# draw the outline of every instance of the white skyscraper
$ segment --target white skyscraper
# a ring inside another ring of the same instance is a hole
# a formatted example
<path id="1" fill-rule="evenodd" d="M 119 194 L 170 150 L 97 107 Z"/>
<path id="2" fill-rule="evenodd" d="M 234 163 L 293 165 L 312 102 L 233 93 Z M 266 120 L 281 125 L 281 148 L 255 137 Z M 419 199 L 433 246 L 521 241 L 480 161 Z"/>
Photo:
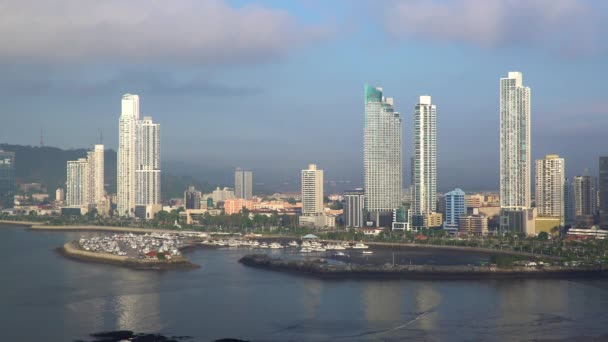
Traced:
<path id="1" fill-rule="evenodd" d="M 431 103 L 431 96 L 420 96 L 419 104 L 415 106 L 414 117 L 414 141 L 413 164 L 412 177 L 413 175 L 413 193 L 412 212 L 416 215 L 421 215 L 436 212 L 436 204 L 437 200 L 436 195 L 436 106 Z"/>
<path id="2" fill-rule="evenodd" d="M 160 150 L 160 125 L 153 122 L 151 117 L 144 117 L 144 120 L 138 121 L 136 129 L 137 134 L 136 143 L 136 147 L 137 164 L 135 173 L 136 175 L 136 205 L 155 205 L 161 203 L 161 187 Z"/>
<path id="3" fill-rule="evenodd" d="M 104 199 L 105 194 L 104 187 L 104 145 L 95 145 L 94 149 L 88 152 L 89 174 L 89 184 L 88 189 L 89 193 L 88 198 L 88 203 L 95 206 L 99 205 Z"/>
<path id="4" fill-rule="evenodd" d="M 564 214 L 564 196 L 565 176 L 564 159 L 556 155 L 548 155 L 543 159 L 536 160 L 536 187 L 535 198 L 538 216 L 555 217 L 559 217 L 563 224 Z"/>
<path id="5" fill-rule="evenodd" d="M 252 171 L 239 168 L 237 168 L 235 172 L 235 195 L 237 198 L 248 199 L 252 199 Z"/>
<path id="6" fill-rule="evenodd" d="M 87 207 L 89 203 L 88 194 L 89 196 L 89 189 L 88 189 L 90 180 L 89 173 L 89 164 L 86 158 L 81 158 L 75 161 L 68 161 L 67 164 L 66 197 L 66 205 L 73 207 Z"/>
<path id="7" fill-rule="evenodd" d="M 530 88 L 523 86 L 521 72 L 508 72 L 508 78 L 500 78 L 500 200 L 502 209 L 526 209 L 531 207 L 531 116 L 530 103 L 531 99 Z"/>
<path id="8" fill-rule="evenodd" d="M 365 117 L 364 136 L 364 163 L 365 191 L 365 207 L 377 225 L 380 225 L 380 216 L 387 216 L 392 220 L 392 212 L 401 205 L 402 179 L 402 142 L 401 119 L 399 113 L 395 112 L 393 99 L 383 97 L 382 88 L 365 85 L 364 92 Z"/>
<path id="9" fill-rule="evenodd" d="M 301 179 L 302 185 L 301 189 L 302 193 L 302 216 L 318 216 L 323 214 L 323 170 L 319 170 L 315 164 L 310 164 L 307 169 L 302 170 L 301 175 Z"/>
<path id="10" fill-rule="evenodd" d="M 117 169 L 117 210 L 119 216 L 133 216 L 136 202 L 136 172 L 137 166 L 136 137 L 137 123 L 139 120 L 139 95 L 125 94 L 122 98 L 122 109 L 119 124 L 119 139 Z"/>

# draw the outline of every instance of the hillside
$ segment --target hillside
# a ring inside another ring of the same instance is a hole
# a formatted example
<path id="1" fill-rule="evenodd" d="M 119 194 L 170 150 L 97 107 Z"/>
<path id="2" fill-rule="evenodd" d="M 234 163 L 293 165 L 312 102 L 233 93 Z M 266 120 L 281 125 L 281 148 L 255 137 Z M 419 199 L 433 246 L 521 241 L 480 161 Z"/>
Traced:
<path id="1" fill-rule="evenodd" d="M 0 149 L 15 152 L 16 179 L 18 183 L 27 183 L 36 182 L 44 185 L 53 199 L 55 189 L 65 186 L 67 161 L 86 157 L 88 149 L 75 149 L 65 150 L 54 147 L 44 147 L 4 144 L 0 144 Z M 192 184 L 203 191 L 208 191 L 213 188 L 208 184 L 195 179 L 190 176 L 177 176 L 163 173 L 161 180 L 162 197 L 165 199 L 175 197 L 181 197 L 186 187 Z M 106 192 L 111 193 L 116 193 L 117 153 L 113 150 L 105 150 L 105 174 Z"/>

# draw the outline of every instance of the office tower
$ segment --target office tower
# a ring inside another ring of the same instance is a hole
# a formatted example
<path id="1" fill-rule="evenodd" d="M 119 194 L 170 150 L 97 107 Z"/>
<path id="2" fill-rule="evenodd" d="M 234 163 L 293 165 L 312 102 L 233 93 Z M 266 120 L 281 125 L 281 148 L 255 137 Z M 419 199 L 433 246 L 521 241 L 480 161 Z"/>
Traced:
<path id="1" fill-rule="evenodd" d="M 96 207 L 104 201 L 105 194 L 104 185 L 104 145 L 95 145 L 94 149 L 88 152 L 87 158 L 89 174 L 89 179 L 88 192 L 89 190 L 88 201 L 89 205 Z"/>
<path id="2" fill-rule="evenodd" d="M 436 106 L 431 103 L 431 96 L 420 96 L 419 104 L 415 106 L 414 115 L 414 130 L 413 175 L 414 179 L 413 184 L 413 202 L 412 209 L 414 215 L 422 215 L 436 212 L 436 204 L 437 200 L 436 195 Z"/>
<path id="3" fill-rule="evenodd" d="M 321 215 L 323 212 L 323 170 L 318 170 L 316 164 L 310 164 L 307 169 L 302 170 L 301 174 L 302 188 L 301 186 L 302 196 L 302 215 L 312 216 Z"/>
<path id="4" fill-rule="evenodd" d="M 137 137 L 136 138 L 136 157 L 137 162 L 136 171 L 136 205 L 141 206 L 157 205 L 161 204 L 161 182 L 160 155 L 160 125 L 153 122 L 151 117 L 146 116 L 143 120 L 139 121 L 136 126 Z"/>
<path id="5" fill-rule="evenodd" d="M 252 171 L 239 168 L 237 168 L 235 172 L 235 195 L 237 198 L 248 199 L 252 199 Z"/>
<path id="6" fill-rule="evenodd" d="M 81 207 L 83 208 L 88 207 L 89 201 L 88 197 L 89 195 L 89 187 L 90 181 L 89 164 L 86 158 L 81 158 L 75 161 L 68 161 L 67 164 L 66 197 L 66 205 L 72 207 Z"/>
<path id="7" fill-rule="evenodd" d="M 14 198 L 16 185 L 15 184 L 15 153 L 6 151 L 0 150 L 0 208 L 10 208 L 14 207 Z"/>
<path id="8" fill-rule="evenodd" d="M 521 72 L 508 72 L 508 78 L 500 78 L 500 194 L 501 208 L 517 210 L 531 208 L 531 151 L 530 118 L 531 114 L 530 107 L 530 88 L 523 86 Z"/>
<path id="9" fill-rule="evenodd" d="M 556 155 L 546 155 L 544 159 L 536 160 L 536 186 L 535 197 L 537 212 L 538 216 L 549 217 L 555 217 L 559 218 L 562 225 L 564 218 L 564 198 L 565 170 L 564 159 Z"/>
<path id="10" fill-rule="evenodd" d="M 401 119 L 399 113 L 395 112 L 393 99 L 383 97 L 382 88 L 365 85 L 364 92 L 365 117 L 364 128 L 364 161 L 365 207 L 378 227 L 381 223 L 381 216 L 388 216 L 391 222 L 393 210 L 398 208 L 401 204 L 402 178 L 402 152 Z M 382 225 L 390 226 L 389 221 Z"/>
<path id="11" fill-rule="evenodd" d="M 608 229 L 608 157 L 604 156 L 599 158 L 599 200 L 600 222 L 600 228 L 604 229 Z"/>
<path id="12" fill-rule="evenodd" d="M 569 226 L 573 225 L 575 221 L 575 205 L 574 188 L 573 183 L 570 179 L 566 178 L 564 185 L 564 225 Z"/>
<path id="13" fill-rule="evenodd" d="M 583 175 L 574 177 L 573 185 L 574 207 L 574 222 L 577 227 L 592 227 L 597 208 L 597 200 L 596 182 L 594 178 L 588 174 L 588 170 L 584 171 Z"/>
<path id="14" fill-rule="evenodd" d="M 190 186 L 184 193 L 184 204 L 186 209 L 201 209 L 201 192 L 196 190 L 194 186 Z"/>
<path id="15" fill-rule="evenodd" d="M 137 123 L 139 120 L 139 95 L 126 94 L 122 96 L 121 109 L 121 114 L 119 122 L 119 139 L 117 169 L 117 211 L 119 216 L 133 216 L 136 202 L 136 170 L 137 166 L 136 137 Z"/>
<path id="16" fill-rule="evenodd" d="M 363 227 L 365 222 L 364 213 L 364 191 L 362 188 L 357 188 L 359 189 L 345 191 L 344 200 L 343 214 L 345 223 L 345 227 L 349 227 L 358 228 Z"/>
<path id="17" fill-rule="evenodd" d="M 446 212 L 444 224 L 444 228 L 451 234 L 456 234 L 458 231 L 460 221 L 460 217 L 465 215 L 466 211 L 465 192 L 458 188 L 457 188 L 445 194 Z"/>

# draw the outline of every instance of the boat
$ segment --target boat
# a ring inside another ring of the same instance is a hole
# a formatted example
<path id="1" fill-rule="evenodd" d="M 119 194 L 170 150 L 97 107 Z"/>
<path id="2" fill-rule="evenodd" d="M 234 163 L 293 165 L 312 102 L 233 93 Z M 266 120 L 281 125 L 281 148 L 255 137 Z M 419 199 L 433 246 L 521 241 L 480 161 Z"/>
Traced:
<path id="1" fill-rule="evenodd" d="M 369 255 L 369 254 L 373 254 L 373 251 L 363 251 L 362 254 Z"/>
<path id="2" fill-rule="evenodd" d="M 300 253 L 310 253 L 313 251 L 308 247 L 304 247 L 300 249 Z"/>
<path id="3" fill-rule="evenodd" d="M 333 257 L 348 257 L 348 255 L 342 252 L 337 252 L 333 254 Z"/>
<path id="4" fill-rule="evenodd" d="M 264 242 L 265 243 L 260 244 L 259 247 L 260 248 L 265 249 L 269 248 L 269 245 L 268 244 Z"/>
<path id="5" fill-rule="evenodd" d="M 296 241 L 292 241 L 288 243 L 288 246 L 293 247 L 298 247 L 298 243 Z"/>
<path id="6" fill-rule="evenodd" d="M 362 243 L 357 243 L 351 248 L 356 249 L 367 249 L 370 247 Z"/>
<path id="7" fill-rule="evenodd" d="M 317 247 L 312 248 L 313 251 L 318 252 L 324 252 L 328 250 L 325 247 L 319 246 Z"/>
<path id="8" fill-rule="evenodd" d="M 284 247 L 278 243 L 274 242 L 269 245 L 270 250 L 271 249 L 280 249 Z"/>

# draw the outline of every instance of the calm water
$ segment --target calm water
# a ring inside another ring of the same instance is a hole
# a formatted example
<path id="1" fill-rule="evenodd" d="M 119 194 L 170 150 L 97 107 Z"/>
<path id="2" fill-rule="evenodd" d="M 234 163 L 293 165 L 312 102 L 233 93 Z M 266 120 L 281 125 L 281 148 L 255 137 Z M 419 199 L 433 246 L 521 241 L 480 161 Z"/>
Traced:
<path id="1" fill-rule="evenodd" d="M 237 261 L 245 251 L 219 250 L 196 250 L 187 256 L 203 267 L 197 270 L 157 272 L 128 270 L 111 266 L 78 262 L 65 259 L 52 250 L 66 241 L 90 234 L 74 233 L 30 232 L 20 228 L 4 228 L 0 229 L 0 257 L 3 262 L 0 272 L 0 341 L 69 341 L 86 338 L 90 332 L 124 329 L 140 332 L 159 332 L 170 335 L 189 335 L 200 341 L 230 337 L 264 341 L 292 341 L 425 340 L 432 341 L 455 340 L 492 340 L 575 339 L 581 341 L 591 337 L 608 336 L 608 281 L 602 280 L 396 281 L 327 281 L 243 267 Z"/>

